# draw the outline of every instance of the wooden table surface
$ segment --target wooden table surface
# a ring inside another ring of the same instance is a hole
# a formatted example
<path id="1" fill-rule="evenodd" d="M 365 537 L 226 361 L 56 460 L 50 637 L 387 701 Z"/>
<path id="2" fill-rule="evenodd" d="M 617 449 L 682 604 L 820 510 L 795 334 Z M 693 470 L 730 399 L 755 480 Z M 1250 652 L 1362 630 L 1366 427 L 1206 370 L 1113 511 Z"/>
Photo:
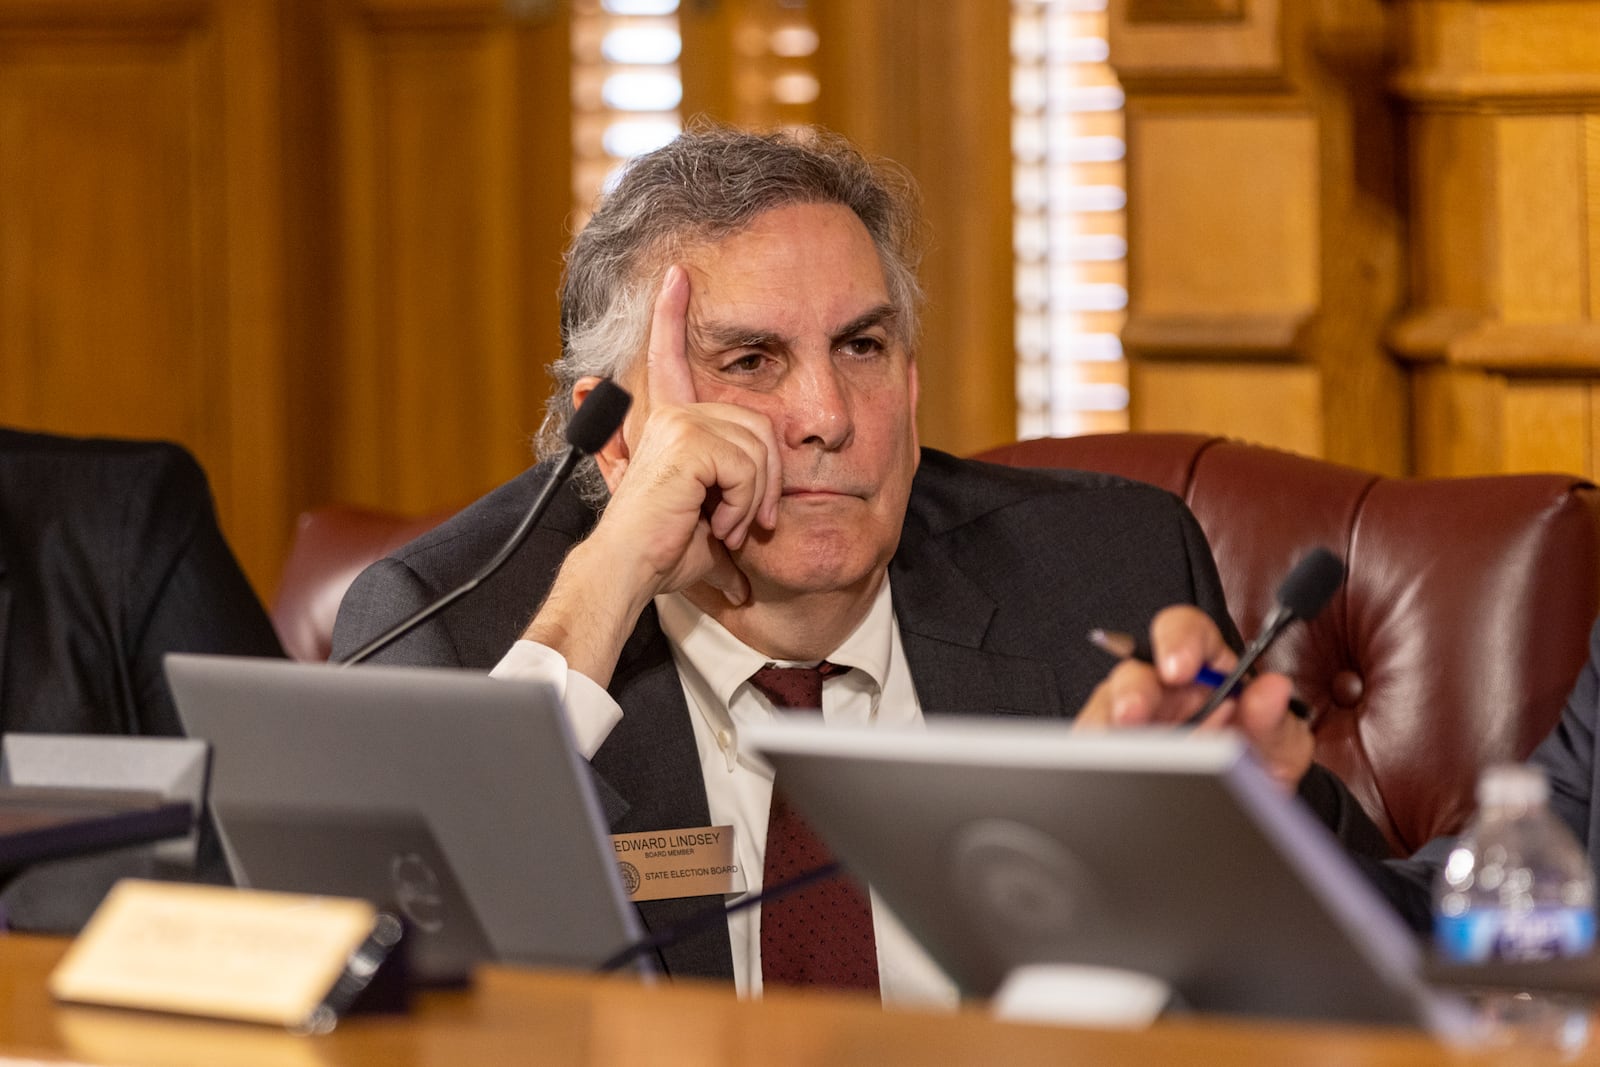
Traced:
<path id="1" fill-rule="evenodd" d="M 345 1065 L 460 1067 L 482 1064 L 705 1065 L 1064 1064 L 1262 1067 L 1415 1067 L 1562 1062 L 1554 1054 L 1525 1049 L 1491 1051 L 1454 1049 L 1410 1031 L 1277 1024 L 1215 1018 L 1170 1020 L 1138 1033 L 1024 1025 L 995 1021 L 976 1006 L 953 1014 L 883 1011 L 872 998 L 840 993 L 778 993 L 761 1002 L 739 1002 L 725 986 L 695 983 L 644 986 L 633 980 L 490 967 L 481 971 L 469 989 L 423 993 L 405 1016 L 351 1016 L 331 1034 L 309 1038 L 259 1026 L 54 1004 L 45 989 L 46 977 L 67 946 L 63 939 L 0 935 L 0 1066 L 31 1060 L 153 1067 L 229 1064 L 244 1067 L 341 1067 Z M 1592 1045 L 1571 1062 L 1600 1066 L 1600 1049 Z"/>

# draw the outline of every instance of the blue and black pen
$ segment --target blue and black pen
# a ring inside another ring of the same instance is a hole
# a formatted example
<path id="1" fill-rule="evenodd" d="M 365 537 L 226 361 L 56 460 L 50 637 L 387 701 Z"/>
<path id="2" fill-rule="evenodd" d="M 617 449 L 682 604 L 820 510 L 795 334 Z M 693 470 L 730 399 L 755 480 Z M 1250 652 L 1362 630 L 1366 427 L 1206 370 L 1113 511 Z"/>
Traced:
<path id="1" fill-rule="evenodd" d="M 1147 641 L 1126 633 L 1095 628 L 1089 632 L 1088 639 L 1094 646 L 1120 659 L 1132 659 L 1148 665 L 1153 664 L 1153 655 Z M 1228 682 L 1228 676 L 1207 665 L 1202 665 L 1193 677 L 1193 682 L 1214 689 Z M 1309 719 L 1311 712 L 1310 706 L 1297 697 L 1290 697 L 1289 711 L 1301 719 Z"/>
<path id="2" fill-rule="evenodd" d="M 1094 646 L 1120 659 L 1133 659 L 1147 665 L 1153 665 L 1153 655 L 1147 640 L 1135 637 L 1127 633 L 1096 628 L 1089 632 L 1088 639 Z M 1193 679 L 1195 683 L 1214 688 L 1223 684 L 1227 675 L 1203 664 Z"/>

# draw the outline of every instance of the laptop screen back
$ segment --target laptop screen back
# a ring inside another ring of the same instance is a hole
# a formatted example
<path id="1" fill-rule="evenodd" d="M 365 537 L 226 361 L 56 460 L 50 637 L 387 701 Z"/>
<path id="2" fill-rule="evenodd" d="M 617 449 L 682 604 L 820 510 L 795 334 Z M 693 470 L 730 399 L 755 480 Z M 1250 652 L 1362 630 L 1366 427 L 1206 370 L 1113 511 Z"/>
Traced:
<path id="1" fill-rule="evenodd" d="M 626 899 L 586 764 L 573 748 L 560 704 L 549 688 L 465 672 L 368 666 L 352 668 L 233 657 L 170 655 L 166 666 L 185 731 L 212 744 L 211 803 L 236 881 L 251 887 L 358 896 L 395 910 L 410 922 L 412 967 L 423 979 L 456 980 L 479 958 L 577 969 L 593 967 L 639 936 L 636 913 Z"/>
<path id="2" fill-rule="evenodd" d="M 1427 989 L 1420 977 L 1421 950 L 1412 935 L 1343 854 L 1331 836 L 1267 777 L 1235 737 L 1162 731 L 1085 735 L 1058 723 L 973 721 L 928 723 L 925 731 L 854 730 L 783 721 L 743 731 L 740 739 L 771 762 L 784 789 L 852 871 L 869 882 L 937 961 L 969 994 L 988 995 L 1018 966 L 1056 963 L 1125 969 L 1162 979 L 1192 1009 L 1254 1015 L 1416 1025 L 1447 1032 L 1460 1023 L 1459 1006 Z"/>

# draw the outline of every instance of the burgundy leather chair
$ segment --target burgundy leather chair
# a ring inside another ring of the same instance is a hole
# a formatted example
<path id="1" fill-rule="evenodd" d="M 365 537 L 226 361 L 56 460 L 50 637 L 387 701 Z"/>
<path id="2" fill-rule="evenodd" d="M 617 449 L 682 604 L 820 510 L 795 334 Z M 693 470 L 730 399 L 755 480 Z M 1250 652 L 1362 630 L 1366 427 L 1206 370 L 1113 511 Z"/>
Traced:
<path id="1" fill-rule="evenodd" d="M 1471 813 L 1476 775 L 1489 762 L 1520 759 L 1548 732 L 1586 655 L 1588 628 L 1600 611 L 1600 489 L 1573 475 L 1525 475 L 1440 479 L 1396 479 L 1276 450 L 1203 435 L 1132 433 L 1018 442 L 978 457 L 1016 466 L 1071 467 L 1108 472 L 1162 486 L 1185 499 L 1211 541 L 1233 617 L 1248 639 L 1271 608 L 1279 580 L 1307 550 L 1323 544 L 1347 561 L 1348 580 L 1315 622 L 1291 627 L 1264 660 L 1294 678 L 1299 694 L 1316 708 L 1317 757 L 1344 779 L 1398 852 L 1409 852 L 1439 833 L 1457 830 Z M 286 648 L 296 659 L 325 660 L 339 600 L 357 573 L 369 563 L 442 521 L 449 512 L 410 517 L 332 505 L 302 515 L 272 613 Z"/>
<path id="2" fill-rule="evenodd" d="M 332 631 L 341 599 L 362 569 L 435 526 L 454 512 L 447 510 L 417 517 L 341 504 L 331 504 L 300 514 L 270 615 L 287 655 L 300 661 L 325 661 L 330 656 Z"/>
<path id="3" fill-rule="evenodd" d="M 1112 473 L 1164 487 L 1186 501 L 1210 539 L 1232 615 L 1248 640 L 1274 605 L 1275 588 L 1295 561 L 1315 546 L 1327 546 L 1348 564 L 1345 584 L 1313 623 L 1292 626 L 1263 660 L 1294 679 L 1299 695 L 1314 706 L 1317 758 L 1344 779 L 1397 851 L 1407 854 L 1438 833 L 1457 831 L 1471 813 L 1477 772 L 1491 762 L 1523 759 L 1552 727 L 1587 652 L 1587 634 L 1600 608 L 1600 490 L 1577 476 L 1536 474 L 1465 478 L 1399 479 L 1219 437 L 1189 434 L 1127 433 L 1026 441 L 995 448 L 977 457 L 1014 466 L 1071 467 Z"/>

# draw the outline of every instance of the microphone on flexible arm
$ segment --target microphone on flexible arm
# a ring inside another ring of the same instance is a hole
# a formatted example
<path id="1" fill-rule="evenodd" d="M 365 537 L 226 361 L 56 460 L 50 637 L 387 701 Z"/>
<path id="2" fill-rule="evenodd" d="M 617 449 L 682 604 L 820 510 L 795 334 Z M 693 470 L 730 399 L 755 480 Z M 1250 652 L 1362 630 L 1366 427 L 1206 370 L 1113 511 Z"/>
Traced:
<path id="1" fill-rule="evenodd" d="M 1345 568 L 1341 560 L 1326 548 L 1318 547 L 1302 558 L 1282 581 L 1275 595 L 1276 605 L 1255 638 L 1245 650 L 1234 668 L 1212 692 L 1202 707 L 1185 721 L 1183 725 L 1194 725 L 1203 720 L 1234 692 L 1241 680 L 1261 656 L 1291 622 L 1298 620 L 1309 622 L 1317 616 L 1344 580 Z M 1291 710 L 1304 719 L 1303 705 L 1297 707 L 1291 701 Z"/>
<path id="2" fill-rule="evenodd" d="M 587 396 L 571 418 L 564 436 L 568 445 L 524 518 L 498 553 L 473 577 L 394 626 L 338 662 L 341 667 L 360 663 L 419 626 L 476 588 L 506 562 L 536 524 L 559 488 L 567 481 L 580 459 L 601 449 L 620 426 L 631 404 L 631 395 L 609 379 L 602 379 Z"/>

